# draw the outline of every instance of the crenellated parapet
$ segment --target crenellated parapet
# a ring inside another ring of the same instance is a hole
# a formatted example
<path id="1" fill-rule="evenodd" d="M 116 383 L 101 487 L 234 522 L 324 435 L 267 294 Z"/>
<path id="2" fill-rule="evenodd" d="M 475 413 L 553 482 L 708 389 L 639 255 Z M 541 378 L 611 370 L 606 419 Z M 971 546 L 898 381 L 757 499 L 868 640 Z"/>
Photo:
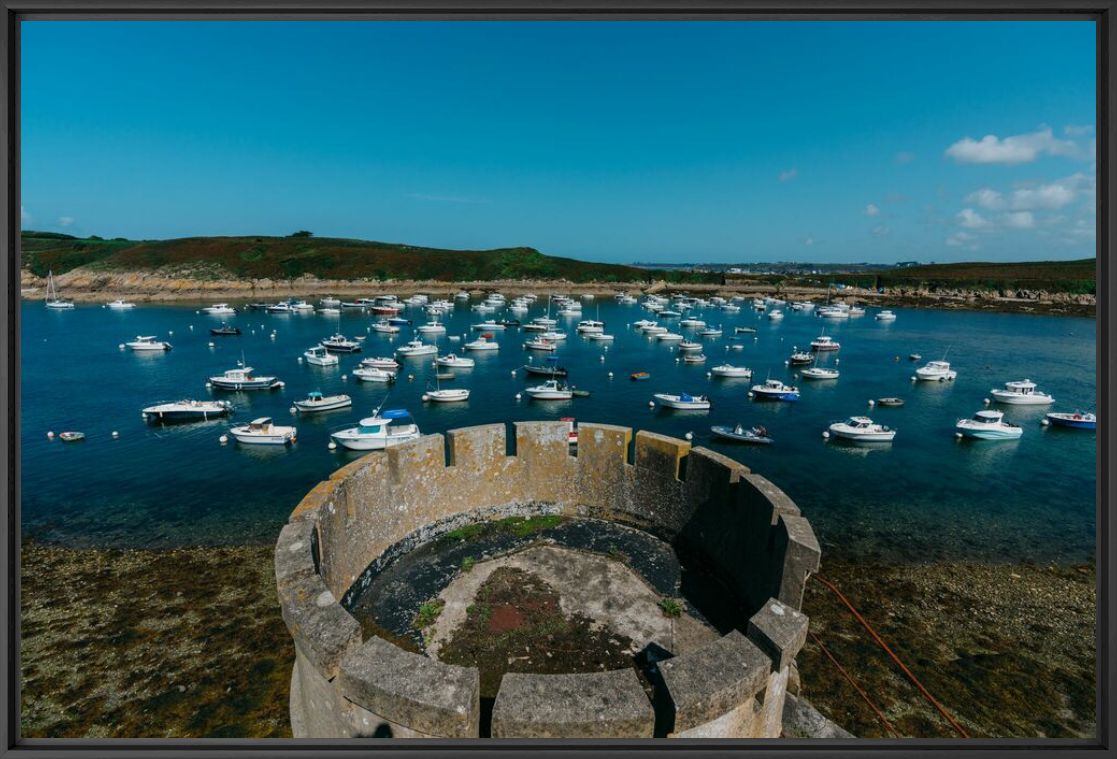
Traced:
<path id="1" fill-rule="evenodd" d="M 418 737 L 477 737 L 480 727 L 479 672 L 404 650 L 375 636 L 365 639 L 347 608 L 380 568 L 398 556 L 466 524 L 505 517 L 551 513 L 623 523 L 657 535 L 713 572 L 737 597 L 744 614 L 737 630 L 699 649 L 660 662 L 657 681 L 642 685 L 634 670 L 571 675 L 506 674 L 492 710 L 492 736 L 513 737 L 777 736 L 790 664 L 806 637 L 806 617 L 799 612 L 805 580 L 818 566 L 820 549 L 808 522 L 782 491 L 738 462 L 682 440 L 612 425 L 581 423 L 576 454 L 568 444 L 566 422 L 515 422 L 511 442 L 505 424 L 475 426 L 429 436 L 359 458 L 311 490 L 294 510 L 277 543 L 275 565 L 279 600 L 297 652 L 291 691 L 292 724 L 296 737 L 342 737 L 384 735 Z"/>

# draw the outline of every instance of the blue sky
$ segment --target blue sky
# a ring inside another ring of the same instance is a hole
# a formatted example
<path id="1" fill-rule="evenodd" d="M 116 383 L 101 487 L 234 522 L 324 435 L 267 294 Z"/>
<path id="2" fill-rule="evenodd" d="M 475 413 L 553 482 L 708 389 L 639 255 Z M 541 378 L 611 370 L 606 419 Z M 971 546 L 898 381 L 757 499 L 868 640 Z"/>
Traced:
<path id="1" fill-rule="evenodd" d="M 24 228 L 149 239 L 200 235 L 313 233 L 453 248 L 529 245 L 548 253 L 602 261 L 924 261 L 1057 259 L 1094 256 L 1095 29 L 1089 22 L 39 22 L 22 24 L 22 207 Z"/>

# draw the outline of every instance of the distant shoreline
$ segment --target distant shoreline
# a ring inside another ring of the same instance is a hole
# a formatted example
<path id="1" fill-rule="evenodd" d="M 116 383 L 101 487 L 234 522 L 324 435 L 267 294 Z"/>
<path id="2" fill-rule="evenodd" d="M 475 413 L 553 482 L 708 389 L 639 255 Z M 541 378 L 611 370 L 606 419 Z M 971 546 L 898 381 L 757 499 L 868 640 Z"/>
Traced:
<path id="1" fill-rule="evenodd" d="M 140 303 L 271 302 L 296 296 L 314 301 L 326 296 L 357 297 L 378 294 L 408 295 L 418 293 L 450 298 L 463 289 L 476 296 L 495 290 L 511 296 L 524 293 L 611 296 L 617 293 L 687 293 L 700 296 L 745 297 L 776 296 L 790 300 L 824 301 L 828 295 L 826 287 L 785 286 L 764 283 L 682 284 L 635 282 L 601 282 L 579 283 L 558 279 L 508 280 L 453 282 L 429 280 L 325 280 L 309 277 L 287 280 L 257 279 L 180 279 L 145 273 L 95 273 L 77 270 L 54 278 L 62 296 L 80 304 L 102 304 L 120 298 Z M 828 292 L 831 300 L 872 306 L 1063 315 L 1094 318 L 1096 314 L 1096 295 L 1038 291 L 1021 291 L 1006 295 L 991 290 L 957 289 L 932 291 L 900 287 L 887 289 L 882 293 L 857 287 Z M 21 298 L 25 301 L 44 300 L 47 282 L 24 269 L 21 279 Z"/>

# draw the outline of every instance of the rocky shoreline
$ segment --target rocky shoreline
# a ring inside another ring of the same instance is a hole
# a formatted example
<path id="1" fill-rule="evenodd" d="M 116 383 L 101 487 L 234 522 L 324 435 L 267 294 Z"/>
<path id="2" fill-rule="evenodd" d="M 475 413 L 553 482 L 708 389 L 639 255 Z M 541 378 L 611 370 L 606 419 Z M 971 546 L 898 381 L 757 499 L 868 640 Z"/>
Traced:
<path id="1" fill-rule="evenodd" d="M 737 295 L 752 297 L 775 295 L 787 299 L 825 300 L 827 288 L 735 282 L 724 284 L 677 284 L 637 282 L 577 283 L 565 280 L 511 280 L 475 282 L 451 282 L 428 280 L 324 280 L 309 276 L 289 280 L 209 278 L 195 276 L 195 272 L 144 272 L 118 273 L 78 268 L 54 278 L 62 295 L 79 303 L 104 303 L 121 297 L 141 303 L 274 301 L 291 297 L 315 299 L 329 295 L 355 297 L 382 294 L 410 295 L 419 291 L 435 297 L 451 297 L 462 289 L 478 295 L 495 290 L 510 295 L 533 293 L 589 294 L 609 297 L 618 292 L 687 292 L 695 295 L 731 297 Z M 1096 315 L 1096 295 L 1037 290 L 935 289 L 899 287 L 880 292 L 862 288 L 847 288 L 830 294 L 837 301 L 887 307 L 930 308 L 1052 314 L 1092 317 Z M 25 300 L 42 300 L 45 296 L 47 281 L 25 269 L 21 273 L 21 297 Z"/>
<path id="2" fill-rule="evenodd" d="M 22 546 L 22 696 L 21 735 L 28 737 L 289 737 L 287 698 L 293 650 L 275 598 L 272 545 L 154 551 L 78 549 L 28 542 Z M 926 685 L 975 737 L 1082 737 L 1094 733 L 1095 567 L 961 564 L 877 565 L 825 562 L 821 574 L 840 587 Z M 837 599 L 817 581 L 810 581 L 804 606 L 819 640 L 858 680 L 902 735 L 929 738 L 952 737 L 951 730 L 865 634 Z M 800 693 L 825 715 L 860 737 L 885 736 L 888 732 L 811 640 L 799 656 Z"/>

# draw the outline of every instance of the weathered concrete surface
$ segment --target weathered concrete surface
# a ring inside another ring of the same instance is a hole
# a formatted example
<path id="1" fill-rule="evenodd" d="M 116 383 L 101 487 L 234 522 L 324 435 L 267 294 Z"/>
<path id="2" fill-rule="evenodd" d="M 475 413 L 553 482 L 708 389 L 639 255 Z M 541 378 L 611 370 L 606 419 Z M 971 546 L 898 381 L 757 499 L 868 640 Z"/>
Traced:
<path id="1" fill-rule="evenodd" d="M 735 630 L 727 635 L 700 648 L 660 663 L 659 668 L 667 698 L 674 708 L 674 734 L 690 733 L 687 737 L 709 736 L 748 737 L 753 714 L 752 699 L 765 686 L 771 667 L 771 660 L 754 644 Z"/>
<path id="2" fill-rule="evenodd" d="M 806 641 L 809 620 L 805 614 L 772 598 L 763 608 L 750 618 L 747 631 L 748 638 L 752 641 L 771 659 L 773 668 L 779 670 L 789 667 Z"/>
<path id="3" fill-rule="evenodd" d="M 654 711 L 634 671 L 626 669 L 611 672 L 555 675 L 510 673 L 505 675 L 495 701 L 492 719 L 492 738 L 533 738 L 612 737 L 653 738 L 655 724 Z"/>
<path id="4" fill-rule="evenodd" d="M 478 669 L 446 664 L 424 656 L 403 651 L 390 643 L 373 636 L 360 647 L 352 650 L 341 663 L 338 683 L 341 694 L 352 703 L 399 726 L 404 726 L 427 735 L 451 737 L 477 737 L 480 714 L 480 685 Z"/>
<path id="5" fill-rule="evenodd" d="M 796 738 L 818 738 L 822 739 L 855 738 L 853 735 L 821 714 L 806 700 L 789 693 L 785 697 L 783 717 L 782 732 L 785 737 Z"/>
<path id="6" fill-rule="evenodd" d="M 541 578 L 559 594 L 561 611 L 568 616 L 578 614 L 592 621 L 595 626 L 604 626 L 633 640 L 637 651 L 653 642 L 674 653 L 689 651 L 718 638 L 717 632 L 703 622 L 688 615 L 672 618 L 665 616 L 658 605 L 661 598 L 638 574 L 619 561 L 602 556 L 557 546 L 535 546 L 511 555 L 479 563 L 452 581 L 438 596 L 445 604 L 436 623 L 436 632 L 427 645 L 427 652 L 435 656 L 466 619 L 466 609 L 474 603 L 477 591 L 494 571 L 502 567 L 517 568 Z"/>

